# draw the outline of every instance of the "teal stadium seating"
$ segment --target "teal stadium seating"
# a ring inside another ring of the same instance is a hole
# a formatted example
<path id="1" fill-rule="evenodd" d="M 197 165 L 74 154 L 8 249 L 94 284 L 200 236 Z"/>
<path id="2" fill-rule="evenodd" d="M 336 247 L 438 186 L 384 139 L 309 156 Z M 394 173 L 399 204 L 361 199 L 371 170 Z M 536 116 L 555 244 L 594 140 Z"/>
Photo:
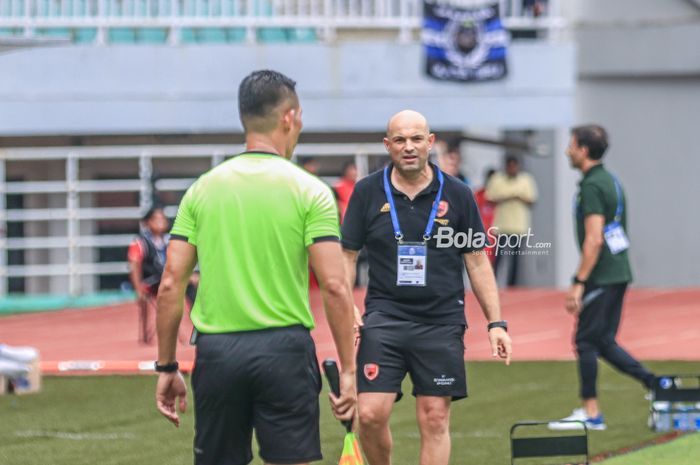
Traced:
<path id="1" fill-rule="evenodd" d="M 179 31 L 181 44 L 206 44 L 243 43 L 247 36 L 245 27 L 203 27 L 201 28 L 184 28 Z M 105 0 L 106 13 L 113 17 L 145 17 L 170 16 L 172 5 L 171 1 L 145 0 L 128 1 L 118 0 Z M 111 27 L 106 32 L 106 39 L 108 44 L 164 44 L 168 42 L 168 29 L 147 27 Z M 55 17 L 59 16 L 86 17 L 94 15 L 97 4 L 91 0 L 37 0 L 34 14 L 38 17 Z M 218 17 L 238 16 L 246 13 L 240 8 L 245 4 L 232 0 L 205 0 L 198 3 L 192 0 L 182 0 L 179 14 L 183 16 Z M 316 42 L 318 38 L 315 30 L 311 28 L 295 28 L 263 27 L 256 30 L 256 39 L 261 43 L 307 43 Z M 53 28 L 39 28 L 34 31 L 38 37 L 64 39 L 79 44 L 93 44 L 97 37 L 97 28 Z M 24 16 L 25 2 L 17 0 L 0 2 L 0 16 Z M 254 4 L 253 15 L 264 17 L 273 15 L 273 5 L 271 0 L 257 0 Z M 0 28 L 0 37 L 22 36 L 23 28 Z"/>

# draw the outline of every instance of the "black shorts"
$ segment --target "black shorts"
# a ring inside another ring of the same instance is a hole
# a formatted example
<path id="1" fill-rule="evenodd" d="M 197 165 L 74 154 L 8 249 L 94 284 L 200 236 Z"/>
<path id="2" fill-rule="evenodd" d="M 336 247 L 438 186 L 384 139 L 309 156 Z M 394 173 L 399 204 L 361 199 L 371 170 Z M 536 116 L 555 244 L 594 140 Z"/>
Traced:
<path id="1" fill-rule="evenodd" d="M 195 406 L 195 429 L 194 452 L 196 465 L 245 465 L 253 459 L 251 443 L 254 430 L 260 449 L 260 456 L 268 464 L 304 463 L 321 459 L 319 423 L 319 397 L 321 381 L 314 343 L 307 329 L 301 326 L 225 334 L 198 334 L 196 362 L 192 378 Z"/>
<path id="2" fill-rule="evenodd" d="M 402 397 L 401 384 L 407 372 L 413 383 L 413 396 L 450 396 L 454 401 L 467 396 L 466 371 L 464 361 L 464 325 L 433 325 L 403 320 L 378 312 L 365 315 L 357 357 L 358 373 L 358 393 L 374 392 L 397 393 L 397 402 Z"/>

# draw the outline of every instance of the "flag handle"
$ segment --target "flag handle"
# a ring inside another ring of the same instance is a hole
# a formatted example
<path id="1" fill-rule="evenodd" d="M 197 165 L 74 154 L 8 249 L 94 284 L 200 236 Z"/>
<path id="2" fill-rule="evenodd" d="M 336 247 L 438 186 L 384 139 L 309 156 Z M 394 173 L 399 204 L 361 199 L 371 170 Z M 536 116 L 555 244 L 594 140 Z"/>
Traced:
<path id="1" fill-rule="evenodd" d="M 323 361 L 323 368 L 329 385 L 331 390 L 336 397 L 340 397 L 339 373 L 337 365 L 335 359 L 327 359 Z M 352 432 L 352 421 L 342 421 L 343 426 L 345 426 L 347 432 Z"/>

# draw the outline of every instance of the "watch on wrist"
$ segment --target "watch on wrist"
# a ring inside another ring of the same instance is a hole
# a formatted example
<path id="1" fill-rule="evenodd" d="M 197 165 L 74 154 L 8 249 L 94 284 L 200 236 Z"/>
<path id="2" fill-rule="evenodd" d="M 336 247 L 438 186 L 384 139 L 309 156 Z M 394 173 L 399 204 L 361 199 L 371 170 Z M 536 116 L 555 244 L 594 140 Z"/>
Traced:
<path id="1" fill-rule="evenodd" d="M 177 371 L 179 367 L 179 365 L 177 361 L 163 365 L 159 365 L 157 361 L 155 362 L 154 363 L 154 368 L 156 372 L 161 373 L 172 373 Z"/>
<path id="2" fill-rule="evenodd" d="M 580 284 L 584 285 L 586 284 L 586 280 L 583 280 L 579 279 L 577 275 L 574 275 L 572 279 L 572 284 Z"/>
<path id="3" fill-rule="evenodd" d="M 489 331 L 494 328 L 501 328 L 505 330 L 507 333 L 508 329 L 507 321 L 503 320 L 499 320 L 501 321 L 490 322 L 487 326 L 487 330 Z"/>

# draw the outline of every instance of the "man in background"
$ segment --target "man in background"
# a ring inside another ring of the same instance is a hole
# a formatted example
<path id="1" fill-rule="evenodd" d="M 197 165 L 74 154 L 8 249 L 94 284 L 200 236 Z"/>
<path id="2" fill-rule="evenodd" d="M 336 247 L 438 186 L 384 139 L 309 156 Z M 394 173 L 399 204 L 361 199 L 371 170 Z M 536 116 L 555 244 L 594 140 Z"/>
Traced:
<path id="1" fill-rule="evenodd" d="M 462 160 L 460 146 L 460 138 L 456 138 L 446 143 L 444 142 L 437 143 L 437 157 L 438 165 L 443 172 L 455 177 L 464 183 L 469 185 L 469 181 L 467 178 L 461 171 L 461 164 Z"/>
<path id="2" fill-rule="evenodd" d="M 487 185 L 485 199 L 496 204 L 493 226 L 498 227 L 499 244 L 506 244 L 504 248 L 499 246 L 495 261 L 495 272 L 499 278 L 503 272 L 503 267 L 507 264 L 506 286 L 517 286 L 520 241 L 513 239 L 508 244 L 508 238 L 529 233 L 531 225 L 530 210 L 537 198 L 537 188 L 533 177 L 528 173 L 522 172 L 519 159 L 514 156 L 506 156 L 504 173 L 495 173 Z"/>
<path id="3" fill-rule="evenodd" d="M 566 153 L 572 167 L 581 172 L 583 176 L 579 184 L 575 210 L 577 239 L 581 254 L 580 262 L 572 277 L 572 284 L 567 295 L 565 305 L 568 312 L 578 317 L 575 339 L 578 358 L 580 387 L 582 407 L 573 411 L 572 415 L 563 419 L 584 421 L 589 429 L 606 430 L 606 424 L 598 402 L 597 383 L 597 360 L 600 356 L 617 369 L 641 382 L 647 389 L 651 389 L 655 379 L 654 375 L 616 343 L 616 336 L 620 322 L 624 296 L 632 275 L 628 254 L 626 198 L 621 183 L 603 165 L 602 158 L 608 147 L 608 137 L 604 128 L 596 125 L 587 125 L 573 128 Z M 556 430 L 581 428 L 580 423 L 554 422 L 548 426 Z"/>
<path id="4" fill-rule="evenodd" d="M 148 210 L 142 218 L 140 232 L 129 246 L 127 254 L 129 266 L 129 278 L 137 298 L 139 309 L 139 341 L 148 344 L 152 342 L 155 335 L 156 301 L 158 289 L 165 266 L 167 245 L 170 237 L 167 233 L 170 227 L 170 223 L 161 206 L 154 206 Z M 185 294 L 188 308 L 191 308 L 196 296 L 196 287 L 197 277 L 195 273 L 191 278 Z M 189 336 L 187 327 L 183 326 L 180 335 L 181 342 L 186 342 Z"/>
<path id="5" fill-rule="evenodd" d="M 493 225 L 496 204 L 486 199 L 486 188 L 491 179 L 496 172 L 494 168 L 489 168 L 486 173 L 482 187 L 474 193 L 475 200 L 478 207 L 479 211 L 485 231 L 488 231 Z M 493 266 L 495 262 L 494 247 L 487 247 L 484 251 L 489 257 L 491 263 Z"/>
<path id="6" fill-rule="evenodd" d="M 351 196 L 354 190 L 358 175 L 357 168 L 353 160 L 345 163 L 342 169 L 342 173 L 340 178 L 334 187 L 334 189 L 338 203 L 341 224 Z"/>

